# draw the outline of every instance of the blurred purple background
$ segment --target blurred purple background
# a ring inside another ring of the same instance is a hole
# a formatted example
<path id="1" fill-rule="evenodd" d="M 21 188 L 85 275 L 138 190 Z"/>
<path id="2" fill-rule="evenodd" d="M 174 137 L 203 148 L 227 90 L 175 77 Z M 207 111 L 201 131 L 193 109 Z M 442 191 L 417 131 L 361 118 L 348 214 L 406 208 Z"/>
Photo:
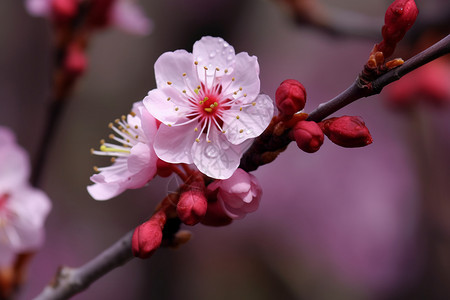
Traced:
<path id="1" fill-rule="evenodd" d="M 225 228 L 193 227 L 193 240 L 177 250 L 161 249 L 148 261 L 134 260 L 104 277 L 74 299 L 405 299 L 413 295 L 429 271 L 427 244 L 422 223 L 427 207 L 439 215 L 435 225 L 443 238 L 449 238 L 449 183 L 450 113 L 448 109 L 438 110 L 420 106 L 420 113 L 398 113 L 388 110 L 379 96 L 357 101 L 335 115 L 362 115 L 374 138 L 374 144 L 362 149 L 343 149 L 326 140 L 319 153 L 306 154 L 292 145 L 273 163 L 255 171 L 265 192 L 258 211 Z M 377 40 L 330 37 L 314 29 L 297 27 L 273 1 L 140 1 L 156 27 L 149 37 L 135 37 L 113 29 L 98 33 L 91 42 L 89 50 L 89 69 L 76 88 L 59 127 L 44 176 L 43 187 L 53 201 L 53 209 L 47 221 L 47 242 L 32 262 L 28 280 L 18 299 L 31 299 L 48 283 L 60 265 L 79 266 L 96 255 L 151 214 L 155 206 L 168 192 L 170 180 L 157 178 L 144 189 L 128 191 L 116 198 L 105 202 L 94 201 L 86 192 L 93 166 L 107 162 L 90 155 L 89 150 L 110 133 L 107 124 L 130 109 L 133 102 L 142 99 L 150 89 L 155 88 L 153 65 L 161 53 L 178 49 L 192 50 L 193 43 L 204 35 L 221 36 L 239 52 L 244 51 L 257 56 L 260 64 L 262 92 L 273 97 L 278 84 L 285 79 L 294 78 L 303 83 L 308 93 L 307 112 L 341 92 L 356 78 Z M 34 156 L 44 124 L 51 72 L 51 30 L 46 20 L 28 16 L 21 1 L 1 1 L 0 6 L 0 45 L 0 124 L 10 127 L 16 132 L 20 144 Z M 331 4 L 378 19 L 381 29 L 387 2 L 346 0 Z M 439 190 L 440 206 L 426 205 L 423 200 L 433 197 L 422 181 L 432 175 L 432 190 Z M 422 140 L 417 130 L 426 136 L 431 161 L 425 174 L 420 151 Z M 440 244 L 443 257 L 449 257 L 447 241 Z"/>

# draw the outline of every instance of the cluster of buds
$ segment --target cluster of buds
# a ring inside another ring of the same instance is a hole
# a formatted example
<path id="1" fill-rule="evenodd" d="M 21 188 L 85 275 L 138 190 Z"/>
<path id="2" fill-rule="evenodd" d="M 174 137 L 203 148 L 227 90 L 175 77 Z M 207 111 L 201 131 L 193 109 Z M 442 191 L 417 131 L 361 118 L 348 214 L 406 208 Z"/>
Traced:
<path id="1" fill-rule="evenodd" d="M 276 92 L 276 103 L 279 111 L 278 124 L 274 126 L 274 133 L 277 134 L 277 129 L 281 127 L 288 133 L 290 140 L 295 141 L 298 147 L 305 152 L 312 153 L 318 151 L 323 143 L 325 134 L 333 143 L 343 147 L 362 147 L 372 143 L 372 138 L 369 131 L 360 117 L 352 116 L 346 116 L 330 118 L 318 123 L 316 122 L 307 120 L 307 115 L 299 111 L 305 106 L 306 98 L 306 92 L 302 84 L 297 81 L 289 78 L 281 83 Z"/>
<path id="2" fill-rule="evenodd" d="M 179 231 L 180 223 L 191 226 L 201 223 L 208 226 L 224 226 L 229 224 L 235 219 L 242 219 L 247 214 L 257 210 L 262 194 L 262 190 L 256 178 L 242 169 L 237 169 L 230 178 L 222 180 L 216 180 L 205 186 L 204 176 L 199 172 L 192 172 L 190 176 L 180 188 L 180 192 L 168 195 L 158 207 L 150 219 L 136 228 L 132 238 L 132 247 L 133 255 L 143 259 L 151 256 L 155 250 L 162 246 L 176 247 L 188 241 L 191 235 L 188 231 Z"/>

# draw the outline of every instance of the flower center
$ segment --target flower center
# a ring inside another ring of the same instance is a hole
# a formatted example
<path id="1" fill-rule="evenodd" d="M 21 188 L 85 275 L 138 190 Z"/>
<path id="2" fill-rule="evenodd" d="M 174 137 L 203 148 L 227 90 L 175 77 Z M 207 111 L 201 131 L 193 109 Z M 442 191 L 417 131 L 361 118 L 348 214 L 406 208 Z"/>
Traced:
<path id="1" fill-rule="evenodd" d="M 214 96 L 211 95 L 203 97 L 204 98 L 199 101 L 199 105 L 200 113 L 201 114 L 206 117 L 210 116 L 214 116 L 216 111 L 218 111 L 220 107 L 219 108 L 219 103 Z"/>

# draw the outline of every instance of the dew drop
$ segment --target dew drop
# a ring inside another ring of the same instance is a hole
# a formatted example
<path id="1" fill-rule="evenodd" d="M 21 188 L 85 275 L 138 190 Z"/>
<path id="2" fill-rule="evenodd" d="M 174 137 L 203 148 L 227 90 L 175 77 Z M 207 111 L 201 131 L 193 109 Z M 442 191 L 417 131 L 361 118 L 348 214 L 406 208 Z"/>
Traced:
<path id="1" fill-rule="evenodd" d="M 209 55 L 209 58 L 213 58 L 217 55 L 216 54 L 215 52 L 211 52 Z"/>

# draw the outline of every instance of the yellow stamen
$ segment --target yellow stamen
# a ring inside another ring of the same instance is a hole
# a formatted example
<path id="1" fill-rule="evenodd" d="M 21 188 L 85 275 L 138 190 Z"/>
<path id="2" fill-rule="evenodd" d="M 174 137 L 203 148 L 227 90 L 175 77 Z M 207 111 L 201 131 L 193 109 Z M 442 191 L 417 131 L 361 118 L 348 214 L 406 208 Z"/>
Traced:
<path id="1" fill-rule="evenodd" d="M 205 111 L 209 113 L 213 112 L 212 111 L 212 108 L 204 108 Z"/>
<path id="2" fill-rule="evenodd" d="M 186 76 L 188 74 L 184 73 L 183 72 L 182 76 Z"/>
<path id="3" fill-rule="evenodd" d="M 243 133 L 243 129 L 241 129 L 240 131 L 239 129 L 239 133 Z"/>
<path id="4" fill-rule="evenodd" d="M 103 144 L 100 148 L 101 151 L 106 152 L 115 152 L 130 153 L 130 151 L 128 150 L 121 149 L 108 147 L 104 145 Z"/>
<path id="5" fill-rule="evenodd" d="M 237 115 L 236 118 L 237 119 L 241 118 Z"/>
<path id="6" fill-rule="evenodd" d="M 172 84 L 172 82 L 168 81 L 167 80 L 167 84 L 170 85 Z"/>
<path id="7" fill-rule="evenodd" d="M 197 137 L 195 140 L 196 142 L 200 142 L 200 141 Z"/>
<path id="8" fill-rule="evenodd" d="M 199 92 L 199 89 L 194 89 L 194 91 L 198 96 Z"/>
<path id="9" fill-rule="evenodd" d="M 196 132 L 198 132 L 198 128 L 197 127 L 193 130 Z"/>

